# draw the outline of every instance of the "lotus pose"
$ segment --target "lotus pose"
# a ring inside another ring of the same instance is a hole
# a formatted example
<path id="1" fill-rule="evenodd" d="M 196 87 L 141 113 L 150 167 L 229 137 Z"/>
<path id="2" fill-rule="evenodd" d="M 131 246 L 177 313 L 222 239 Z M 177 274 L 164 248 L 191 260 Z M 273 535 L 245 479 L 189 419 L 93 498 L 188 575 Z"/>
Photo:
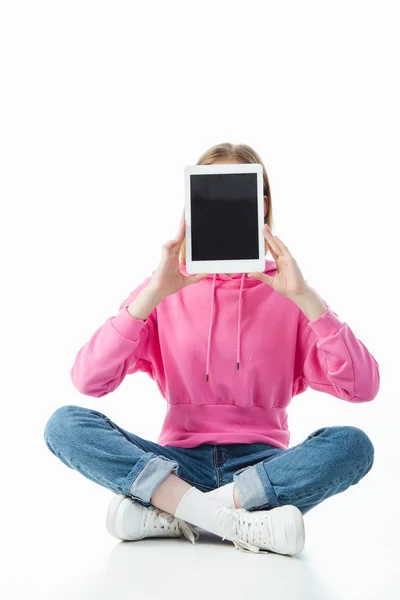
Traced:
<path id="1" fill-rule="evenodd" d="M 176 238 L 164 244 L 159 266 L 127 296 L 114 316 L 107 318 L 78 352 L 71 370 L 72 382 L 80 393 L 97 399 L 114 391 L 127 376 L 142 371 L 155 381 L 168 407 L 157 443 L 125 430 L 99 411 L 74 405 L 60 406 L 50 417 L 43 432 L 47 446 L 64 464 L 114 493 L 105 518 L 108 532 L 119 540 L 139 540 L 145 537 L 185 537 L 194 543 L 199 537 L 199 528 L 213 533 L 243 552 L 297 554 L 305 545 L 304 515 L 323 501 L 359 482 L 372 468 L 375 448 L 365 431 L 353 426 L 325 426 L 311 432 L 301 443 L 290 447 L 287 407 L 294 397 L 309 387 L 347 402 L 362 403 L 375 399 L 380 384 L 378 363 L 349 327 L 308 284 L 287 245 L 272 232 L 272 201 L 267 173 L 259 155 L 249 146 L 224 143 L 207 150 L 196 164 L 259 163 L 263 165 L 265 254 L 272 253 L 262 273 L 189 274 L 186 269 L 185 219 L 183 214 Z M 135 398 L 133 403 L 147 403 L 147 398 Z"/>

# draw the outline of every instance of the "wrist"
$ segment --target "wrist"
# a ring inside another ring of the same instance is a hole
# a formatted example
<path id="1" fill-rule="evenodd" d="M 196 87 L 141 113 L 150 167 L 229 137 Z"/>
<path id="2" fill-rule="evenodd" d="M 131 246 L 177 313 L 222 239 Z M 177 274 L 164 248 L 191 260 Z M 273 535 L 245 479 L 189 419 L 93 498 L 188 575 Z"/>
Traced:
<path id="1" fill-rule="evenodd" d="M 304 292 L 294 297 L 291 297 L 292 301 L 296 304 L 305 315 L 309 321 L 314 321 L 325 313 L 329 309 L 322 301 L 318 295 L 310 288 Z"/>
<path id="2" fill-rule="evenodd" d="M 154 288 L 149 286 L 144 287 L 127 308 L 128 313 L 133 317 L 137 319 L 145 321 L 148 317 L 150 313 L 154 310 L 163 298 Z"/>
<path id="3" fill-rule="evenodd" d="M 143 292 L 152 300 L 157 304 L 162 300 L 166 297 L 165 296 L 159 288 L 150 282 L 142 291 Z"/>
<path id="4" fill-rule="evenodd" d="M 306 286 L 302 292 L 298 294 L 294 295 L 288 296 L 290 300 L 291 300 L 297 304 L 306 302 L 308 300 L 313 296 L 315 295 L 315 292 L 308 286 Z"/>

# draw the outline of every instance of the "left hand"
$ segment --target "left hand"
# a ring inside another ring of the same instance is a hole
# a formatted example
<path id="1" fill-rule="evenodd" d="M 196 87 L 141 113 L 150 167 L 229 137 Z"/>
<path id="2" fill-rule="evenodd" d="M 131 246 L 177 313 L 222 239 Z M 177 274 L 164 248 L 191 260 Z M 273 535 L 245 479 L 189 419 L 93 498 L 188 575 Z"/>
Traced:
<path id="1" fill-rule="evenodd" d="M 248 277 L 252 277 L 268 284 L 276 291 L 287 297 L 292 299 L 303 295 L 310 289 L 299 268 L 296 261 L 286 246 L 277 236 L 273 236 L 269 226 L 265 223 L 263 231 L 265 237 L 268 243 L 269 248 L 277 266 L 277 273 L 273 276 L 266 275 L 265 273 L 254 272 L 248 273 Z"/>

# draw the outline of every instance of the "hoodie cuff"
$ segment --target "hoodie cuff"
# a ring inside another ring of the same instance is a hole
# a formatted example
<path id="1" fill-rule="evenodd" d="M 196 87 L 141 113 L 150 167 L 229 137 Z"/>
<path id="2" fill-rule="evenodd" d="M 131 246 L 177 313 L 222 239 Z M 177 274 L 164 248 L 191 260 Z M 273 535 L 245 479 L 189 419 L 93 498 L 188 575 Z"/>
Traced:
<path id="1" fill-rule="evenodd" d="M 135 341 L 138 339 L 141 329 L 148 323 L 149 317 L 144 321 L 131 316 L 127 309 L 129 306 L 125 306 L 115 317 L 110 320 L 115 330 L 128 340 Z"/>
<path id="2" fill-rule="evenodd" d="M 326 311 L 316 319 L 307 323 L 308 327 L 311 328 L 319 339 L 323 339 L 338 332 L 343 325 L 335 313 L 330 309 Z"/>

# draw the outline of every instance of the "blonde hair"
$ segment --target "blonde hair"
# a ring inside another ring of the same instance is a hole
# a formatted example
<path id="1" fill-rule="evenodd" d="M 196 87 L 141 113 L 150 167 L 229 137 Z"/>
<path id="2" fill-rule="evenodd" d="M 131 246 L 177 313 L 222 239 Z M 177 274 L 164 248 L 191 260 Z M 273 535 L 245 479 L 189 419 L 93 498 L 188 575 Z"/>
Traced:
<path id="1" fill-rule="evenodd" d="M 263 168 L 263 180 L 264 186 L 263 195 L 267 197 L 267 211 L 264 220 L 264 224 L 267 223 L 272 231 L 272 222 L 273 218 L 272 213 L 271 193 L 266 169 L 258 153 L 249 146 L 245 144 L 222 143 L 212 147 L 203 153 L 196 164 L 199 165 L 209 165 L 220 159 L 228 160 L 232 159 L 242 164 L 255 163 L 260 163 Z M 180 250 L 180 257 L 181 263 L 186 264 L 186 238 L 184 238 Z M 269 247 L 266 239 L 264 239 L 265 245 L 265 255 L 267 254 Z M 184 209 L 182 217 L 186 213 Z"/>

